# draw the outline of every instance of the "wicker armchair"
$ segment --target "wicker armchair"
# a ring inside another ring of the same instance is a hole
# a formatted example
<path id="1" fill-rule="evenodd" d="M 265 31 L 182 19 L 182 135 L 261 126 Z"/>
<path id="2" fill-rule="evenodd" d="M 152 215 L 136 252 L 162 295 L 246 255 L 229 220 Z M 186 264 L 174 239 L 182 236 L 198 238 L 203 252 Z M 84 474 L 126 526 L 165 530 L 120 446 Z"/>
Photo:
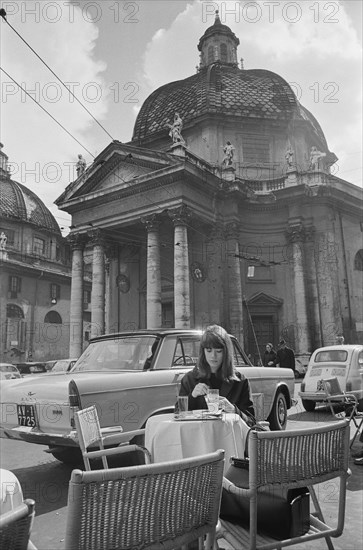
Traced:
<path id="1" fill-rule="evenodd" d="M 0 517 L 0 547 L 4 550 L 36 550 L 36 549 L 29 539 L 33 520 L 35 514 L 34 509 L 35 503 L 32 499 L 28 499 L 12 510 L 4 513 Z"/>
<path id="2" fill-rule="evenodd" d="M 199 539 L 199 547 L 212 550 L 218 518 L 223 475 L 224 452 L 220 450 L 209 454 L 177 461 L 130 467 L 93 471 L 73 470 L 69 487 L 65 549 L 70 550 L 135 550 L 168 549 L 177 548 Z M 203 546 L 204 536 L 207 543 Z"/>
<path id="3" fill-rule="evenodd" d="M 349 454 L 349 422 L 346 420 L 325 426 L 296 430 L 265 432 L 251 432 L 249 443 L 250 464 L 249 469 L 249 489 L 238 488 L 225 478 L 223 483 L 225 490 L 237 496 L 249 498 L 250 520 L 249 529 L 221 519 L 216 537 L 226 539 L 237 550 L 243 548 L 252 550 L 261 549 L 273 549 L 297 544 L 324 537 L 329 549 L 333 548 L 330 537 L 337 537 L 341 535 L 344 525 L 347 478 L 349 474 L 348 466 Z M 258 492 L 263 488 L 275 489 L 284 488 L 298 488 L 307 486 L 316 512 L 310 515 L 310 528 L 306 534 L 280 541 L 257 532 L 257 504 Z M 339 478 L 338 518 L 335 526 L 328 525 L 325 521 L 313 486 L 335 478 Z"/>
<path id="4" fill-rule="evenodd" d="M 134 451 L 140 451 L 144 453 L 145 463 L 151 463 L 151 456 L 148 450 L 144 447 L 140 445 L 130 444 L 130 441 L 133 437 L 145 434 L 145 430 L 141 429 L 122 433 L 122 426 L 112 428 L 112 431 L 107 435 L 107 429 L 102 431 L 100 427 L 96 406 L 91 406 L 76 412 L 75 417 L 75 423 L 80 446 L 86 470 L 91 470 L 90 459 L 102 458 L 103 468 L 108 468 L 107 456 L 114 455 L 118 455 Z M 99 446 L 99 450 L 89 450 L 89 447 L 95 444 Z M 119 445 L 105 449 L 106 444 L 111 445 Z"/>

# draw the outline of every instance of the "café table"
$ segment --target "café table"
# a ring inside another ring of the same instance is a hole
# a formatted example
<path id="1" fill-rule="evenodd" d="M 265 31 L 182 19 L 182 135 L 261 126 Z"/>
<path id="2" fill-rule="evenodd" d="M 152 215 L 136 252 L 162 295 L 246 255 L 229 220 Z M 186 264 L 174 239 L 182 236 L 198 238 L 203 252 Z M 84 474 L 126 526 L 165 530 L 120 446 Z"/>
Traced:
<path id="1" fill-rule="evenodd" d="M 153 462 L 161 462 L 191 457 L 212 452 L 222 448 L 225 452 L 225 461 L 224 472 L 229 468 L 231 456 L 244 457 L 245 439 L 248 431 L 248 427 L 239 416 L 233 413 L 223 413 L 219 418 L 207 419 L 204 414 L 202 418 L 202 411 L 197 411 L 196 415 L 189 414 L 185 420 L 175 418 L 173 414 L 156 415 L 147 420 L 145 434 L 145 445 L 151 453 Z"/>
<path id="2" fill-rule="evenodd" d="M 19 481 L 17 477 L 9 470 L 4 469 L 0 469 L 0 514 L 10 511 L 16 507 L 23 503 L 23 494 L 21 486 Z"/>

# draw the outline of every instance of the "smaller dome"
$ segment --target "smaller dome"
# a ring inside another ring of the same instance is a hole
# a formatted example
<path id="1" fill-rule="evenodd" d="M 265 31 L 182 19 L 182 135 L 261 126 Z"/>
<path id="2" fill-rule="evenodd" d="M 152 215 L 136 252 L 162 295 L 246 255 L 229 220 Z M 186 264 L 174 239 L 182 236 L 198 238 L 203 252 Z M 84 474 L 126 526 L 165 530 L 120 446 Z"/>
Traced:
<path id="1" fill-rule="evenodd" d="M 8 176 L 0 179 L 0 217 L 12 219 L 16 221 L 25 222 L 36 225 L 40 228 L 48 230 L 61 235 L 60 229 L 54 217 L 49 210 L 35 193 L 23 185 L 10 179 Z"/>

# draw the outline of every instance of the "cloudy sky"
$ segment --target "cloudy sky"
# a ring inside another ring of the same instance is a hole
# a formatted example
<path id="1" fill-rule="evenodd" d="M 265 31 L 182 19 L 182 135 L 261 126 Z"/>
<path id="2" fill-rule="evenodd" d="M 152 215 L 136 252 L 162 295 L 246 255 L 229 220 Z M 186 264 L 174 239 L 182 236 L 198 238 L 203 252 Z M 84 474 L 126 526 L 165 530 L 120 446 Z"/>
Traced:
<path id="1" fill-rule="evenodd" d="M 321 124 L 331 150 L 339 158 L 334 174 L 357 185 L 362 186 L 362 97 L 362 0 L 316 1 L 311 0 L 288 1 L 269 0 L 212 2 L 199 0 L 78 1 L 22 0 L 0 2 L 12 27 L 1 21 L 1 132 L 0 139 L 9 158 L 14 179 L 34 190 L 53 213 L 66 235 L 70 221 L 69 217 L 52 203 L 75 177 L 75 164 L 78 153 L 82 154 L 88 163 L 114 139 L 126 142 L 131 139 L 136 116 L 145 98 L 158 87 L 169 82 L 187 77 L 194 73 L 199 62 L 197 43 L 204 32 L 214 21 L 214 10 L 219 9 L 222 22 L 230 27 L 240 39 L 238 57 L 243 59 L 245 69 L 262 68 L 276 72 L 291 84 L 301 103 L 311 111 Z M 72 91 L 87 109 L 89 113 L 76 101 L 34 53 L 29 46 Z M 31 96 L 20 90 L 14 81 L 22 86 Z M 43 111 L 30 97 L 42 104 Z"/>

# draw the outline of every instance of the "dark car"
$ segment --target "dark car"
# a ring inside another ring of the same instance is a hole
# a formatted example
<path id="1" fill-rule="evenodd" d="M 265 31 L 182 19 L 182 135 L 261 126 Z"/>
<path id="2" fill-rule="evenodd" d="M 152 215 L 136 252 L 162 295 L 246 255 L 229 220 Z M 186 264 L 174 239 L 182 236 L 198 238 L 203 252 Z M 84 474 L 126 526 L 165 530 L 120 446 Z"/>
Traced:
<path id="1" fill-rule="evenodd" d="M 46 366 L 44 362 L 23 362 L 25 363 L 20 363 L 16 365 L 19 371 L 22 375 L 31 374 L 36 374 L 43 373 L 47 371 Z"/>

